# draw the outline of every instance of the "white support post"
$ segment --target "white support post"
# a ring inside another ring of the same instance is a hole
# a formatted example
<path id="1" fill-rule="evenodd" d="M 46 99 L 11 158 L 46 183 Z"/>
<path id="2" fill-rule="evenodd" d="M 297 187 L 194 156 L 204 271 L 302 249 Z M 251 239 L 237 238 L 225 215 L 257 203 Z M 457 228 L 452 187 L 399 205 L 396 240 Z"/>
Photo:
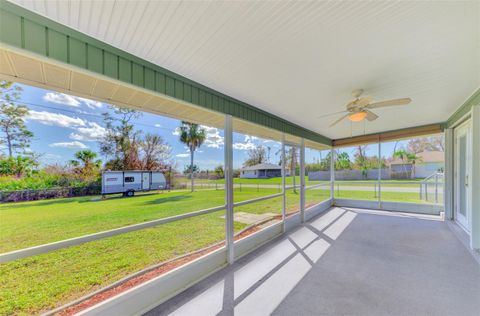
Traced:
<path id="1" fill-rule="evenodd" d="M 472 175 L 468 178 L 471 186 L 472 198 L 471 214 L 471 239 L 470 244 L 472 249 L 480 249 L 480 194 L 477 193 L 480 192 L 480 119 L 480 104 L 478 104 L 473 106 L 471 110 L 472 124 L 472 134 L 471 144 L 472 148 L 471 171 Z"/>
<path id="2" fill-rule="evenodd" d="M 225 215 L 226 223 L 226 238 L 227 258 L 228 264 L 233 264 L 234 260 L 234 227 L 233 190 L 233 149 L 232 145 L 233 143 L 233 132 L 232 115 L 225 115 L 224 142 L 224 151 L 225 169 L 224 173 L 225 179 L 225 194 L 226 216 Z"/>
<path id="3" fill-rule="evenodd" d="M 378 144 L 378 208 L 380 209 L 382 208 L 381 195 L 381 182 L 382 178 L 381 176 L 382 168 L 381 149 L 381 143 L 379 139 Z"/>
<path id="4" fill-rule="evenodd" d="M 332 146 L 331 150 L 330 173 L 330 197 L 332 200 L 333 203 L 334 195 L 334 191 L 335 173 L 335 151 L 333 147 Z"/>
<path id="5" fill-rule="evenodd" d="M 300 212 L 301 222 L 304 223 L 305 221 L 305 149 L 304 140 L 302 137 L 301 141 L 300 152 Z"/>
<path id="6" fill-rule="evenodd" d="M 285 190 L 286 184 L 286 178 L 285 180 L 286 173 L 286 169 L 285 162 L 286 158 L 285 149 L 285 135 L 283 135 L 282 139 L 281 158 L 282 178 L 282 212 L 283 232 L 287 231 L 286 230 L 286 224 L 285 226 L 286 220 L 286 188 Z"/>

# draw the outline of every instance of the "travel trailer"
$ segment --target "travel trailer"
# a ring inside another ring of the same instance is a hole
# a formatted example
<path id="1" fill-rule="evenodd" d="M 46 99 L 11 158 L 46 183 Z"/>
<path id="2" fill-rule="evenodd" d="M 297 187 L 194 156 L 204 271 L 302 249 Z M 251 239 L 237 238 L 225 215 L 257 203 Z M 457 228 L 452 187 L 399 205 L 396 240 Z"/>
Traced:
<path id="1" fill-rule="evenodd" d="M 162 172 L 158 171 L 144 171 L 141 170 L 137 171 L 106 171 L 102 173 L 102 195 L 108 194 L 121 193 L 125 196 L 131 197 L 138 191 L 145 191 L 165 189 L 166 187 L 166 179 Z"/>

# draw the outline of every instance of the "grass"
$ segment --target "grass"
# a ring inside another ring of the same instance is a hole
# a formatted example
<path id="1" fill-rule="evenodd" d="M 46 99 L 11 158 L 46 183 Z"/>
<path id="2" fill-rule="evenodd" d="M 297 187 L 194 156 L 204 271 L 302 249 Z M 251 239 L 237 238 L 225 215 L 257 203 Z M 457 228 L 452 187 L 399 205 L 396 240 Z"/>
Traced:
<path id="1" fill-rule="evenodd" d="M 382 201 L 406 202 L 423 204 L 427 202 L 419 199 L 419 193 L 411 192 L 390 192 L 383 191 L 381 194 Z M 362 200 L 373 200 L 377 201 L 379 199 L 372 190 L 371 192 L 365 191 L 353 191 L 345 190 L 341 189 L 340 191 L 335 190 L 335 195 L 334 193 L 335 198 L 340 198 Z"/>
<path id="2" fill-rule="evenodd" d="M 2 291 L 0 302 L 0 314 L 4 315 L 15 314 L 35 314 L 45 310 L 53 308 L 97 289 L 118 280 L 127 275 L 156 263 L 162 262 L 177 256 L 211 245 L 224 239 L 225 227 L 223 218 L 224 212 L 217 212 L 181 221 L 88 243 L 0 265 L 0 275 Z M 235 229 L 237 231 L 245 226 L 236 222 Z"/>
<path id="3" fill-rule="evenodd" d="M 118 280 L 125 276 L 149 266 L 210 245 L 223 240 L 225 235 L 224 211 L 220 211 L 139 231 L 108 238 L 0 265 L 0 279 L 2 290 L 0 296 L 0 314 L 34 314 L 56 307 Z M 40 201 L 0 205 L 1 224 L 1 249 L 16 249 L 106 229 L 162 217 L 169 216 L 218 205 L 223 203 L 224 191 L 206 190 L 192 193 L 188 192 L 177 192 L 139 196 L 132 198 L 92 201 L 92 197 Z M 281 197 L 235 208 L 235 212 L 264 213 L 281 213 Z M 234 192 L 236 201 L 277 193 L 275 189 L 245 190 Z M 287 194 L 287 211 L 292 212 L 299 210 L 299 194 L 289 190 Z M 318 202 L 330 195 L 328 190 L 308 190 L 314 192 L 307 199 L 307 205 Z M 246 224 L 235 222 L 235 232 L 245 228 Z M 10 246 L 11 241 L 16 247 Z"/>
<path id="4" fill-rule="evenodd" d="M 273 177 L 275 178 L 261 179 L 254 179 L 238 178 L 234 178 L 234 184 L 250 184 L 281 185 L 282 181 L 282 177 Z M 195 184 L 209 183 L 213 183 L 224 184 L 224 179 L 213 180 L 205 179 L 195 179 Z M 184 178 L 176 178 L 176 181 L 180 183 L 186 183 L 190 186 L 190 179 Z M 325 182 L 329 181 L 309 181 L 307 176 L 306 179 L 306 183 L 311 185 Z M 286 177 L 286 185 L 293 185 L 293 177 Z M 300 183 L 300 176 L 296 176 L 295 179 L 298 186 Z"/>
<path id="5" fill-rule="evenodd" d="M 142 222 L 181 214 L 217 206 L 224 204 L 224 191 L 205 190 L 192 193 L 183 191 L 167 193 L 143 195 L 130 198 L 111 198 L 99 201 L 99 197 L 90 197 L 72 198 L 15 203 L 7 203 L 0 205 L 0 253 L 36 245 L 65 239 Z M 243 189 L 242 192 L 235 191 L 235 200 L 240 201 L 279 192 L 275 190 L 263 190 L 257 191 Z"/>
<path id="6" fill-rule="evenodd" d="M 281 177 L 275 177 L 277 178 L 261 179 L 256 179 L 234 178 L 234 184 L 238 184 L 281 185 Z M 386 180 L 382 181 L 382 186 L 403 187 L 411 187 L 418 188 L 422 179 L 413 179 L 409 180 Z M 370 182 L 372 186 L 378 180 L 360 180 L 356 181 L 348 180 L 337 180 L 334 182 L 343 185 L 354 186 L 358 186 L 369 185 Z M 205 179 L 195 179 L 195 185 L 208 184 L 224 184 L 224 179 L 213 180 Z M 330 181 L 312 181 L 308 180 L 308 176 L 306 176 L 306 185 L 313 185 L 317 184 L 326 183 Z M 184 178 L 177 178 L 176 181 L 180 183 L 185 183 L 190 185 L 190 179 Z M 293 185 L 293 177 L 286 177 L 286 185 Z M 295 179 L 297 185 L 301 184 L 300 183 L 300 176 L 296 176 Z"/>
<path id="7" fill-rule="evenodd" d="M 0 265 L 0 314 L 34 314 L 56 307 L 109 284 L 144 268 L 205 247 L 225 239 L 224 210 L 143 230 L 120 235 Z M 192 193 L 186 191 L 143 195 L 132 198 L 115 198 L 97 201 L 90 197 L 37 201 L 0 205 L 0 246 L 1 252 L 22 248 L 154 219 L 180 214 L 223 204 L 224 200 L 224 190 L 205 190 Z M 257 214 L 268 213 L 281 214 L 282 197 L 267 200 L 235 208 L 235 212 L 245 212 Z M 275 189 L 263 189 L 245 188 L 241 191 L 235 190 L 234 198 L 236 202 L 279 192 Z M 327 188 L 306 190 L 306 206 L 312 205 L 329 198 L 330 193 Z M 418 195 L 414 193 L 395 193 L 382 192 L 382 198 L 408 202 L 418 202 Z M 299 194 L 289 189 L 286 198 L 288 213 L 299 211 Z M 341 190 L 339 196 L 360 199 L 374 199 L 373 192 L 351 191 Z M 234 227 L 236 233 L 247 226 L 236 221 Z"/>

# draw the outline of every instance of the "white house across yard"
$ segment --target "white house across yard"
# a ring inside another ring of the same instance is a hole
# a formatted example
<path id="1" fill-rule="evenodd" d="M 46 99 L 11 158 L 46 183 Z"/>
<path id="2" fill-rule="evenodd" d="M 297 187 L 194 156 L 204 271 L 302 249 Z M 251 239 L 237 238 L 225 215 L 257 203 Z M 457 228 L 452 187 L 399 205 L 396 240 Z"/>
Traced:
<path id="1" fill-rule="evenodd" d="M 269 163 L 264 163 L 246 167 L 242 168 L 241 171 L 240 178 L 266 178 L 281 177 L 281 166 Z"/>
<path id="2" fill-rule="evenodd" d="M 409 174 L 411 178 L 425 178 L 430 176 L 438 171 L 443 171 L 444 167 L 444 152 L 440 151 L 425 151 L 417 154 L 419 161 L 415 163 L 415 167 L 413 169 L 413 164 L 410 162 L 404 162 L 400 159 L 396 159 L 390 162 L 390 167 L 392 174 L 397 173 L 405 173 Z M 395 178 L 393 174 L 391 178 Z"/>

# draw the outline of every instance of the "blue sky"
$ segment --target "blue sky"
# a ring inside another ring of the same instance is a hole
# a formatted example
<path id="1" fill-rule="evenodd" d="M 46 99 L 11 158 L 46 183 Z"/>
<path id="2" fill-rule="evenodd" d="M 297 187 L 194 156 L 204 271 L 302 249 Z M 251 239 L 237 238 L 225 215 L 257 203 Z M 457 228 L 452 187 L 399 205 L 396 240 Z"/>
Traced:
<path id="1" fill-rule="evenodd" d="M 35 135 L 31 145 L 31 150 L 42 154 L 41 163 L 45 164 L 58 163 L 62 164 L 73 158 L 75 152 L 82 149 L 90 149 L 99 153 L 98 139 L 102 137 L 105 131 L 101 114 L 105 112 L 111 112 L 107 104 L 34 87 L 18 84 L 23 90 L 20 103 L 27 106 L 31 111 L 26 121 L 27 126 Z M 175 129 L 181 124 L 178 120 L 143 112 L 141 117 L 134 122 L 135 126 L 144 133 L 150 132 L 160 134 L 172 149 L 171 155 L 177 169 L 181 171 L 189 162 L 189 154 L 187 148 L 178 141 L 178 134 Z M 223 130 L 212 127 L 204 126 L 207 131 L 207 140 L 195 154 L 195 163 L 202 169 L 212 169 L 218 165 L 223 164 Z M 270 163 L 278 163 L 280 159 L 279 152 L 281 147 L 280 143 L 270 140 L 263 139 L 253 136 L 234 133 L 233 137 L 234 149 L 234 167 L 239 168 L 247 157 L 247 150 L 261 144 L 269 149 Z M 311 163 L 326 155 L 327 151 L 321 152 L 306 149 L 306 162 Z M 382 144 L 382 156 L 390 155 L 395 142 Z M 377 145 L 370 145 L 367 149 L 367 155 L 377 155 Z M 354 148 L 346 148 L 341 150 L 348 152 L 353 161 Z M 400 147 L 405 146 L 407 142 L 403 141 L 396 146 Z"/>

